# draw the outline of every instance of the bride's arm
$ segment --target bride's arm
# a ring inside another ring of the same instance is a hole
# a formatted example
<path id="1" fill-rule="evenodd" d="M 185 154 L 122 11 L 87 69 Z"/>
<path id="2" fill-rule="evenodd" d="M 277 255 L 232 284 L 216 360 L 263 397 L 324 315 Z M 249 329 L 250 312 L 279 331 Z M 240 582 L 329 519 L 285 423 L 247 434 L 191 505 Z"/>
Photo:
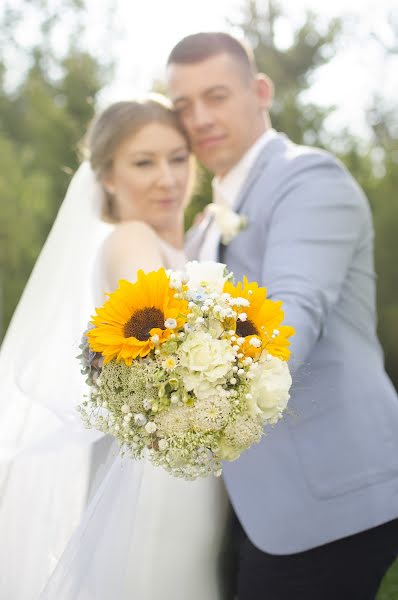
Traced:
<path id="1" fill-rule="evenodd" d="M 104 242 L 102 257 L 102 265 L 105 282 L 108 290 L 115 290 L 120 279 L 126 279 L 130 281 L 135 281 L 139 269 L 146 271 L 156 270 L 165 265 L 159 245 L 158 239 L 153 229 L 144 222 L 136 221 L 129 221 L 117 225 L 114 230 Z"/>

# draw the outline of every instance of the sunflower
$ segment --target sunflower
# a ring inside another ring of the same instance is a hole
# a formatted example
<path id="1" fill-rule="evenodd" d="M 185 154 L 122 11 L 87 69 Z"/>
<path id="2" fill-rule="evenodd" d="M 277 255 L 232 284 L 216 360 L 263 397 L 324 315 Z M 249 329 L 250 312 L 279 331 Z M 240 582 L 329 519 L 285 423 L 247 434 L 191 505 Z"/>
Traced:
<path id="1" fill-rule="evenodd" d="M 122 360 L 129 366 L 138 356 L 145 357 L 158 344 L 165 342 L 172 334 L 186 322 L 187 308 L 187 301 L 175 298 L 175 290 L 171 289 L 169 279 L 164 268 L 145 274 L 142 270 L 138 271 L 138 279 L 134 284 L 124 280 L 119 281 L 119 288 L 112 293 L 108 294 L 109 298 L 102 307 L 96 309 L 96 314 L 92 319 L 94 328 L 89 330 L 87 334 L 90 348 L 96 352 L 100 352 L 104 357 L 105 364 L 114 359 L 118 362 Z"/>
<path id="2" fill-rule="evenodd" d="M 249 301 L 250 305 L 241 309 L 242 318 L 237 320 L 234 328 L 238 337 L 245 338 L 240 351 L 247 357 L 257 358 L 263 349 L 270 354 L 287 361 L 290 356 L 289 339 L 295 332 L 293 327 L 281 325 L 284 318 L 281 301 L 274 301 L 266 298 L 266 289 L 259 287 L 257 283 L 249 283 L 245 276 L 243 282 L 239 282 L 236 286 L 227 281 L 224 286 L 223 291 L 234 297 L 241 297 Z"/>

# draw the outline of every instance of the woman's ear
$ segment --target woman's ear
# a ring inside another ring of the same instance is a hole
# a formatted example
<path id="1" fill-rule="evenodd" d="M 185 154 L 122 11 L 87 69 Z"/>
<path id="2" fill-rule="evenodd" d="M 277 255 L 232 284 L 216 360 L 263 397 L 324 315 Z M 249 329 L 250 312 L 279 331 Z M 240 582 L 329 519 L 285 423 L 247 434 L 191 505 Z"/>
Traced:
<path id="1" fill-rule="evenodd" d="M 101 183 L 104 188 L 108 194 L 109 194 L 112 196 L 114 195 L 115 191 L 113 184 L 113 183 L 110 179 L 106 178 L 105 180 L 105 178 L 101 180 Z"/>
<path id="2" fill-rule="evenodd" d="M 106 192 L 112 196 L 115 192 L 115 190 L 113 172 L 112 168 L 108 168 L 105 173 L 101 176 L 100 181 L 101 184 L 104 188 Z"/>

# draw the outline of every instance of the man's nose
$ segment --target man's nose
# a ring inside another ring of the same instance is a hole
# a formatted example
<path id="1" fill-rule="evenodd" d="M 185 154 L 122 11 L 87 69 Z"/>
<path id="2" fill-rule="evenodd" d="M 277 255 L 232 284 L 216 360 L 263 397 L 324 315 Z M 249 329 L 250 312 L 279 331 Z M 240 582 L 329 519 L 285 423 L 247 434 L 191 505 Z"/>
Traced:
<path id="1" fill-rule="evenodd" d="M 192 119 L 193 125 L 196 130 L 201 130 L 206 129 L 212 126 L 213 122 L 212 116 L 210 112 L 204 103 L 197 103 L 193 108 L 192 115 Z"/>

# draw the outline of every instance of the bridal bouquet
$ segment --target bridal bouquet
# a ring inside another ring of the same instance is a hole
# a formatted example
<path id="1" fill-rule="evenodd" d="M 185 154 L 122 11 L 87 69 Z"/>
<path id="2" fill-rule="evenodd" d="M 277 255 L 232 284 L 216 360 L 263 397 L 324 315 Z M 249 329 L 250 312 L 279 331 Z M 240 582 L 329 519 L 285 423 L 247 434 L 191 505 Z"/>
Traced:
<path id="1" fill-rule="evenodd" d="M 289 338 L 294 332 L 293 328 L 281 324 L 284 317 L 280 302 L 267 299 L 265 289 L 247 281 L 234 285 L 223 264 L 210 262 L 204 263 L 190 262 L 184 272 L 160 270 L 148 273 L 140 271 L 136 282 L 120 281 L 119 287 L 97 311 L 83 339 L 80 361 L 91 391 L 78 408 L 87 427 L 93 427 L 117 438 L 122 452 L 139 459 L 147 452 L 151 461 L 176 476 L 192 479 L 210 474 L 221 475 L 221 460 L 233 460 L 261 438 L 265 424 L 274 424 L 280 419 L 288 401 L 291 378 L 286 361 L 289 356 Z"/>

